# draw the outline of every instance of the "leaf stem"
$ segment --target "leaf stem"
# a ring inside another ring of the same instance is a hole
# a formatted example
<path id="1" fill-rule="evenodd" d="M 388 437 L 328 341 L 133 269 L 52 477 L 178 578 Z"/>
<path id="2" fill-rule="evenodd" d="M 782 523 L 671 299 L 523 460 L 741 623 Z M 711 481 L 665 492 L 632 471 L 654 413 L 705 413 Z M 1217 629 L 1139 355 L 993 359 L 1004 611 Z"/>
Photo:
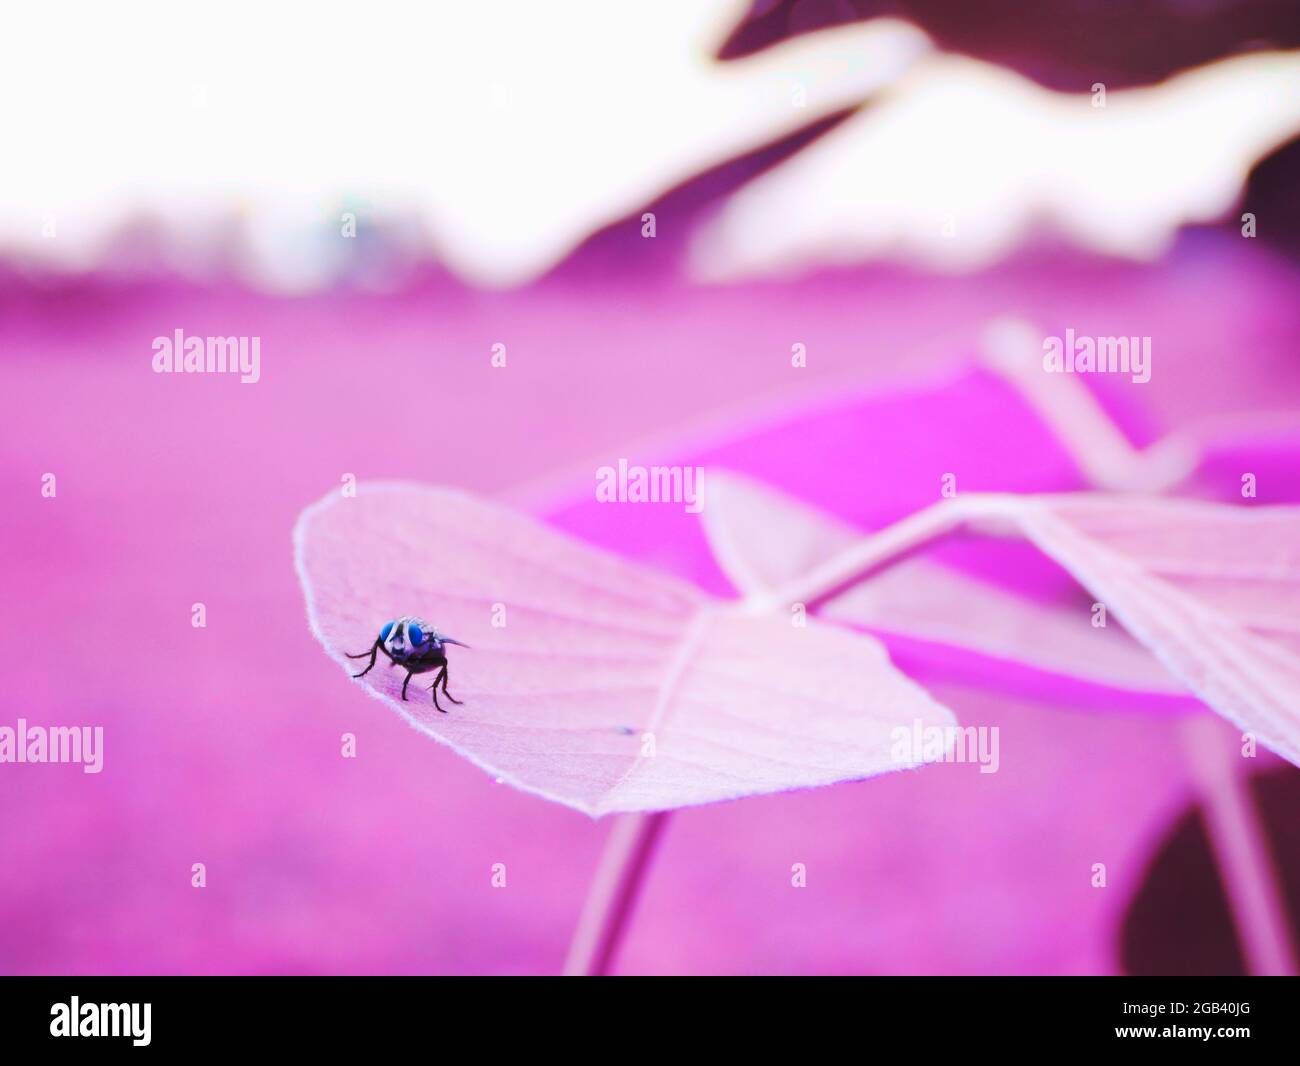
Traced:
<path id="1" fill-rule="evenodd" d="M 633 910 L 657 843 L 668 820 L 669 811 L 621 815 L 617 818 L 606 842 L 592 885 L 570 945 L 563 971 L 564 976 L 602 976 L 608 973 Z"/>
<path id="2" fill-rule="evenodd" d="M 772 592 L 752 594 L 743 602 L 743 610 L 754 613 L 762 613 L 800 603 L 810 609 L 860 581 L 873 571 L 897 560 L 928 542 L 947 535 L 974 518 L 992 518 L 1008 513 L 1008 498 L 999 494 L 977 493 L 942 499 L 863 539 L 801 577 Z"/>
<path id="3" fill-rule="evenodd" d="M 1297 967 L 1277 872 L 1269 852 L 1267 837 L 1232 737 L 1217 719 L 1202 716 L 1185 723 L 1184 736 L 1195 783 L 1200 792 L 1209 837 L 1249 974 L 1277 976 L 1296 975 Z"/>
<path id="4" fill-rule="evenodd" d="M 1176 486 L 1193 474 L 1201 461 L 1201 448 L 1197 441 L 1180 433 L 1169 434 L 1140 451 L 1135 449 L 1082 380 L 1074 375 L 1045 373 L 1042 362 L 1044 333 L 1025 320 L 1005 317 L 989 324 L 981 340 L 980 353 L 985 366 L 1002 375 L 1040 415 L 1092 486 L 1112 491 L 1160 493 Z"/>

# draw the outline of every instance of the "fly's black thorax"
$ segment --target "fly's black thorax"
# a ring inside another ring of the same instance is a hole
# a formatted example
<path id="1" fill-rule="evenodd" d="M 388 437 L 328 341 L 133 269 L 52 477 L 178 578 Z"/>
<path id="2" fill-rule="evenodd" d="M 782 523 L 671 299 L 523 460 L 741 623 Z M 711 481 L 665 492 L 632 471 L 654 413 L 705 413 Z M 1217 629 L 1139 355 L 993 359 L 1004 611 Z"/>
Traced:
<path id="1" fill-rule="evenodd" d="M 446 664 L 447 660 L 444 651 L 431 647 L 422 653 L 413 654 L 399 664 L 414 673 L 423 673 L 440 667 Z"/>

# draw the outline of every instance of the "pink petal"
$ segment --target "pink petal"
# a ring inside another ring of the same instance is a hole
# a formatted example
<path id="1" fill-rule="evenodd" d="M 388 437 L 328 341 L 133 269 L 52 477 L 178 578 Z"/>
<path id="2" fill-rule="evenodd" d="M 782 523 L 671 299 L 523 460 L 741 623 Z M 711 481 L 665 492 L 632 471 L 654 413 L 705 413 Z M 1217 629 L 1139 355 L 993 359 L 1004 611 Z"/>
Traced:
<path id="1" fill-rule="evenodd" d="M 435 710 L 420 675 L 412 680 L 407 703 L 399 698 L 404 672 L 378 665 L 359 683 L 421 730 L 516 787 L 597 816 L 616 811 L 657 810 L 862 778 L 916 764 L 894 757 L 893 730 L 952 726 L 951 714 L 893 667 L 879 642 L 811 620 L 801 629 L 786 615 L 755 616 L 679 581 L 593 548 L 503 507 L 448 489 L 388 483 L 363 486 L 353 499 L 335 493 L 304 511 L 295 532 L 296 557 L 312 630 L 349 675 L 361 667 L 343 655 L 368 649 L 384 621 L 408 613 L 421 615 L 443 632 L 472 644 L 472 650 L 450 648 L 451 693 L 465 702 L 444 715 Z M 647 734 L 653 737 L 653 755 L 645 755 Z M 503 607 L 505 626 L 492 623 Z"/>

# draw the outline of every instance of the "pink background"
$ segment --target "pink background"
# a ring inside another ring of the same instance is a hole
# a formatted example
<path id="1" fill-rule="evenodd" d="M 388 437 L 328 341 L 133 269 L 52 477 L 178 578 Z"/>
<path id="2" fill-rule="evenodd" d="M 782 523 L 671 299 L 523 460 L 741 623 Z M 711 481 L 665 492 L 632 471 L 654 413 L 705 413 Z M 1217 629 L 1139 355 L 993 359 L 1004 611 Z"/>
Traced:
<path id="1" fill-rule="evenodd" d="M 1152 382 L 1099 381 L 1101 398 L 1138 443 L 1211 414 L 1300 410 L 1295 269 L 1238 239 L 1200 232 L 1157 267 L 1034 254 L 975 279 L 939 281 L 883 270 L 842 271 L 795 282 L 700 290 L 664 272 L 605 271 L 599 242 L 550 278 L 514 294 L 483 294 L 430 274 L 397 296 L 335 291 L 296 300 L 155 278 L 1 279 L 3 634 L 7 663 L 0 724 L 103 725 L 106 767 L 94 777 L 73 766 L 0 765 L 0 971 L 21 973 L 332 972 L 544 973 L 558 970 L 609 825 L 510 790 L 418 734 L 345 682 L 308 632 L 289 537 L 298 512 L 352 474 L 453 484 L 513 501 L 579 535 L 724 591 L 694 518 L 674 508 L 596 505 L 594 469 L 620 459 L 738 468 L 873 528 L 936 498 L 941 474 L 955 471 L 962 489 L 1065 490 L 1083 483 L 1049 432 L 1011 390 L 968 360 L 981 323 L 1004 310 L 1030 314 L 1045 330 L 1153 336 Z M 1159 844 L 1193 803 L 1175 723 L 1199 703 L 1111 693 L 911 642 L 893 642 L 894 660 L 968 722 L 1002 727 L 1001 772 L 949 764 L 857 784 L 689 810 L 672 818 L 618 964 L 620 972 L 1120 972 L 1123 920 Z M 261 336 L 261 382 L 151 373 L 151 339 L 179 328 L 194 334 Z M 1300 419 L 1290 439 L 1215 457 L 1191 491 L 1232 500 L 1243 468 L 1260 476 L 1260 503 L 1300 501 Z M 1200 909 L 1183 929 L 1220 968 L 1239 967 L 1207 856 L 1183 854 L 1184 900 Z M 955 548 L 963 562 L 1039 596 L 1082 596 L 1053 566 L 1012 545 Z M 1180 944 L 1149 937 L 1133 968 L 1168 966 Z M 1265 757 L 1258 771 L 1284 775 L 1294 796 L 1296 771 Z M 1110 888 L 1089 887 L 1092 863 L 1108 863 Z M 790 888 L 791 863 L 808 865 L 808 889 Z M 190 627 L 191 603 L 207 604 L 207 629 Z M 342 733 L 357 734 L 358 758 L 340 758 Z M 489 367 L 493 343 L 508 345 L 507 369 Z M 491 888 L 490 867 L 507 864 L 509 888 Z M 40 497 L 43 473 L 58 475 L 57 499 Z M 206 863 L 208 888 L 190 887 L 193 862 Z M 790 368 L 793 343 L 807 345 L 808 368 Z"/>

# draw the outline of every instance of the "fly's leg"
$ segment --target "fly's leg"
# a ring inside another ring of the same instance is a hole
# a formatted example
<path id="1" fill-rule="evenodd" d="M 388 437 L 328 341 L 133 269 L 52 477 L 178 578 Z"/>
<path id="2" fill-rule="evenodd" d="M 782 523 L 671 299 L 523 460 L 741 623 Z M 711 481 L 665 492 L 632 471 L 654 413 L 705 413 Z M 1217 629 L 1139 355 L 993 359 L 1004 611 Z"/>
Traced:
<path id="1" fill-rule="evenodd" d="M 438 701 L 437 690 L 440 682 L 444 678 L 446 671 L 445 664 L 436 677 L 434 682 L 430 687 L 434 706 L 442 713 L 448 713 L 445 709 L 441 707 Z"/>
<path id="2" fill-rule="evenodd" d="M 356 654 L 345 653 L 348 658 L 359 659 L 369 657 L 369 663 L 365 669 L 358 674 L 350 675 L 356 678 L 363 676 L 370 671 L 374 667 L 380 646 L 380 642 L 377 641 L 368 652 Z"/>
<path id="3" fill-rule="evenodd" d="M 451 696 L 447 687 L 449 674 L 447 666 L 444 666 L 440 675 L 443 693 L 451 702 L 458 705 L 463 703 Z"/>
<path id="4" fill-rule="evenodd" d="M 410 679 L 414 674 L 409 670 L 402 686 L 402 698 L 405 702 L 407 698 L 406 694 Z"/>

